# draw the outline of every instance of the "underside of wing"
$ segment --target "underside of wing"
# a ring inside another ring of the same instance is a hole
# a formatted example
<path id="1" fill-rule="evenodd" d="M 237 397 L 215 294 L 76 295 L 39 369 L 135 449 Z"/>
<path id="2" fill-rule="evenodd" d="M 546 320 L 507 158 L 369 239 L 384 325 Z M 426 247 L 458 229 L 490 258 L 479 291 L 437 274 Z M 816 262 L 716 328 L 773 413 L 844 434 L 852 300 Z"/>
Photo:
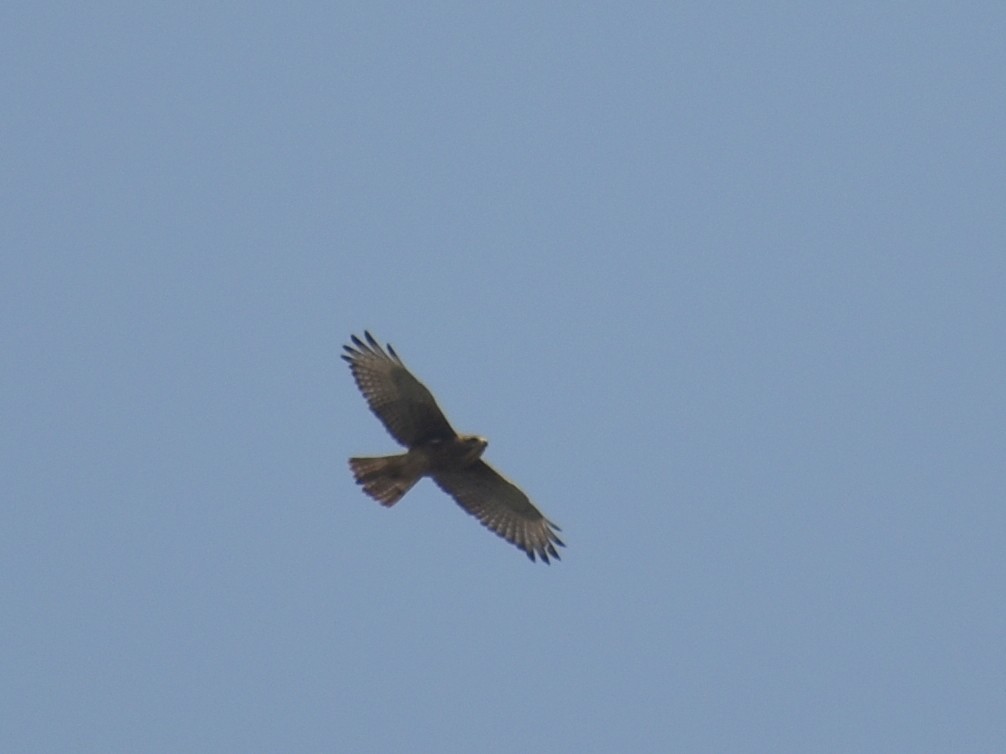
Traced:
<path id="1" fill-rule="evenodd" d="M 470 466 L 460 470 L 433 473 L 433 478 L 437 485 L 455 499 L 458 504 L 493 532 L 524 551 L 533 562 L 536 556 L 548 564 L 550 558 L 560 559 L 555 545 L 565 546 L 557 535 L 559 528 L 543 516 L 531 502 L 526 494 L 480 459 Z"/>
<path id="2" fill-rule="evenodd" d="M 409 372 L 390 345 L 384 350 L 369 332 L 365 332 L 365 340 L 352 336 L 353 345 L 345 345 L 342 358 L 348 362 L 357 385 L 372 411 L 381 421 L 395 440 L 407 448 L 428 440 L 453 438 L 455 433 L 429 390 Z"/>

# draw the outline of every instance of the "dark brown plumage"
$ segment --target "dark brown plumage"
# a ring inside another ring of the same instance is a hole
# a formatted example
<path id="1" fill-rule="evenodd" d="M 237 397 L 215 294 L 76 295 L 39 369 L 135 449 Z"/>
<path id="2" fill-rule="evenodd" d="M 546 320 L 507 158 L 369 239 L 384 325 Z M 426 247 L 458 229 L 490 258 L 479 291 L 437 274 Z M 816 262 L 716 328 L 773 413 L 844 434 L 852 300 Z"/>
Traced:
<path id="1" fill-rule="evenodd" d="M 555 546 L 565 546 L 556 533 L 560 528 L 543 516 L 520 489 L 480 459 L 488 441 L 478 436 L 456 434 L 428 389 L 409 372 L 390 345 L 384 350 L 368 331 L 364 340 L 352 335 L 352 345 L 346 345 L 342 358 L 348 362 L 356 383 L 371 409 L 395 440 L 408 449 L 405 454 L 385 457 L 351 458 L 349 462 L 355 478 L 367 494 L 386 506 L 393 506 L 422 476 L 429 476 L 464 509 L 492 531 L 523 550 L 533 562 L 537 556 L 547 564 L 550 558 L 560 559 Z"/>

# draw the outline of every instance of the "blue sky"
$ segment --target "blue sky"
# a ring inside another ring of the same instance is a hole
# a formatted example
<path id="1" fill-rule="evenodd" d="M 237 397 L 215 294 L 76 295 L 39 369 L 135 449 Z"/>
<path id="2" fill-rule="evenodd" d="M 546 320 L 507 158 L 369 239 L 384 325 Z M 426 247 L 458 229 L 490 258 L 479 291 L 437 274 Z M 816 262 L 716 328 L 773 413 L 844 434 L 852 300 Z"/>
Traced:
<path id="1" fill-rule="evenodd" d="M 989 751 L 1006 749 L 1006 442 L 1006 58 L 1002 4 L 521 4 L 8 3 L 2 12 L 2 260 L 0 264 L 2 500 L 0 527 L 0 749 L 7 751 L 701 752 Z M 564 533 L 563 561 L 546 568 L 491 535 L 426 480 L 389 512 L 364 496 L 351 480 L 345 458 L 396 449 L 358 394 L 339 351 L 350 334 L 367 328 L 395 349 L 436 394 L 456 428 L 489 437 L 488 460 L 523 487 Z"/>

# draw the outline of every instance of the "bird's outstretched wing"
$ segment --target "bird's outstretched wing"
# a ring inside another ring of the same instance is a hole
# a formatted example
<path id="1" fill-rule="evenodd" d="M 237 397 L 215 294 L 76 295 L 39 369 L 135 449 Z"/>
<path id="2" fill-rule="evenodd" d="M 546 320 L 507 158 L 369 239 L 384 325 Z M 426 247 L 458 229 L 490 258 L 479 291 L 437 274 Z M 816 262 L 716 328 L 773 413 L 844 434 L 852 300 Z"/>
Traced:
<path id="1" fill-rule="evenodd" d="M 372 411 L 381 421 L 394 439 L 404 446 L 411 447 L 428 440 L 453 438 L 455 433 L 429 390 L 409 372 L 390 345 L 384 350 L 369 332 L 365 332 L 366 341 L 352 335 L 353 346 L 345 345 L 342 357 L 348 362 L 357 385 Z"/>
<path id="2" fill-rule="evenodd" d="M 483 525 L 524 551 L 533 562 L 537 555 L 547 564 L 550 557 L 560 559 L 554 545 L 565 546 L 556 533 L 560 528 L 546 519 L 519 488 L 507 480 L 483 461 L 479 460 L 470 466 L 458 471 L 435 472 L 432 477 L 438 486 L 455 499 L 462 508 L 477 518 Z"/>

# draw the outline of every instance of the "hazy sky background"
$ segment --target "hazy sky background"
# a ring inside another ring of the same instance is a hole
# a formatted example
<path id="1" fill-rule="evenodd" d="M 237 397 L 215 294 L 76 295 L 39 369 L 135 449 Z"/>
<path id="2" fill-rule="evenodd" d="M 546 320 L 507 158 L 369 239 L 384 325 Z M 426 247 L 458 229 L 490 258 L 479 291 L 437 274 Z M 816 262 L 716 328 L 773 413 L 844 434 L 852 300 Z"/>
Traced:
<path id="1" fill-rule="evenodd" d="M 1 205 L 0 750 L 11 752 L 404 752 L 986 752 L 1006 750 L 1006 13 L 1003 3 L 221 3 L 9 3 L 0 12 Z M 434 390 L 455 428 L 489 437 L 488 460 L 521 485 L 564 532 L 563 561 L 541 566 L 487 532 L 426 480 L 389 512 L 361 494 L 345 466 L 348 455 L 391 453 L 396 447 L 364 405 L 339 354 L 349 335 L 369 327 Z"/>

